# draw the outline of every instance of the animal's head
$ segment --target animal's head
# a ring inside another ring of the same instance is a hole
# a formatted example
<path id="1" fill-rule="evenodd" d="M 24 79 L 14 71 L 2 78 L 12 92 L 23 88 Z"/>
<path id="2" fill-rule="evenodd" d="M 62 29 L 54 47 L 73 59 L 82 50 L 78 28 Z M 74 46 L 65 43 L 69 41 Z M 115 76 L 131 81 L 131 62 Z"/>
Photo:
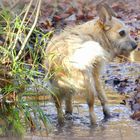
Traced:
<path id="1" fill-rule="evenodd" d="M 117 19 L 115 14 L 113 10 L 107 4 L 103 4 L 101 3 L 97 5 L 97 10 L 99 17 L 99 21 L 102 26 L 106 36 L 111 44 L 112 48 L 113 46 L 112 50 L 114 50 L 115 55 L 118 56 L 120 55 L 129 56 L 130 52 L 136 49 L 137 45 L 136 41 L 130 36 L 130 33 L 128 29 L 124 23 L 118 19 Z"/>

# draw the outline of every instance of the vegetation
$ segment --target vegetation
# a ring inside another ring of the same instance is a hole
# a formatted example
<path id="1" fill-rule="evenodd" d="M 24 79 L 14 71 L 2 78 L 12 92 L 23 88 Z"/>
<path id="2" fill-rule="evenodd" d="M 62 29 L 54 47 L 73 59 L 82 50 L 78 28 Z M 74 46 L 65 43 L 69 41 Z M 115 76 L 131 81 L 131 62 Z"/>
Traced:
<path id="1" fill-rule="evenodd" d="M 44 50 L 48 39 L 51 34 L 51 32 L 46 33 L 42 33 L 39 29 L 37 29 L 36 25 L 38 18 L 41 4 L 41 0 L 36 1 L 34 8 L 32 5 L 34 1 L 31 0 L 29 4 L 23 8 L 19 15 L 10 12 L 10 10 L 1 8 L 0 13 L 0 111 L 0 135 L 22 137 L 26 131 L 30 129 L 32 131 L 36 130 L 40 130 L 45 127 L 47 131 L 49 127 L 49 121 L 46 117 L 43 111 L 39 106 L 38 102 L 28 102 L 24 96 L 24 95 L 37 94 L 37 92 L 31 92 L 30 87 L 35 81 L 37 79 L 43 79 L 44 75 L 43 70 L 41 63 L 44 55 Z M 36 86 L 42 86 L 42 83 L 36 83 Z M 33 10 L 32 15 L 30 11 L 30 10 Z"/>

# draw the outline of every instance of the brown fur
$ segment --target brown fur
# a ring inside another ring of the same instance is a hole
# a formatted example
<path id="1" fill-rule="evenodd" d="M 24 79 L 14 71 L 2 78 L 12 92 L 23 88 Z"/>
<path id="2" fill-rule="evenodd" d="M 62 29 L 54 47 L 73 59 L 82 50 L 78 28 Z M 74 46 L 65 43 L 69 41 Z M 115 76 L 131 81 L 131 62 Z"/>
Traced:
<path id="1" fill-rule="evenodd" d="M 95 20 L 85 23 L 81 25 L 78 25 L 72 28 L 68 27 L 59 35 L 54 36 L 50 42 L 46 50 L 45 67 L 46 65 L 48 73 L 52 75 L 51 81 L 52 87 L 51 89 L 54 94 L 53 96 L 57 110 L 58 114 L 58 120 L 60 124 L 63 122 L 64 118 L 62 110 L 62 100 L 65 99 L 66 113 L 72 113 L 72 93 L 84 93 L 89 107 L 89 113 L 91 124 L 96 124 L 96 119 L 94 111 L 94 105 L 95 95 L 97 95 L 101 103 L 105 117 L 109 117 L 110 113 L 107 104 L 107 99 L 105 94 L 102 89 L 100 82 L 100 78 L 99 76 L 103 67 L 105 62 L 111 61 L 114 58 L 120 55 L 128 56 L 132 50 L 136 49 L 136 44 L 134 40 L 130 37 L 126 27 L 123 23 L 113 16 L 115 15 L 110 7 L 106 4 L 100 4 L 96 7 L 99 15 L 99 18 Z M 119 34 L 121 30 L 125 30 L 125 36 Z"/>

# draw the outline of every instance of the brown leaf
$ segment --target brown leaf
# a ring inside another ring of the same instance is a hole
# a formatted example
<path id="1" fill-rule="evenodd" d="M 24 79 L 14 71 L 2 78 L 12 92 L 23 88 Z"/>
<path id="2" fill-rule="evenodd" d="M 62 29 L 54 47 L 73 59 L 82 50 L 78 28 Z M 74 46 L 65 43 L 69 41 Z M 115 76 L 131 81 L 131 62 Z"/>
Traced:
<path id="1" fill-rule="evenodd" d="M 69 7 L 66 12 L 67 13 L 71 15 L 72 14 L 76 11 L 76 9 L 72 7 Z"/>
<path id="2" fill-rule="evenodd" d="M 62 18 L 60 16 L 56 15 L 55 14 L 54 18 L 56 21 L 60 21 Z"/>
<path id="3" fill-rule="evenodd" d="M 93 13 L 89 12 L 88 11 L 87 18 L 88 19 L 93 19 L 94 17 Z"/>
<path id="4" fill-rule="evenodd" d="M 80 20 L 84 18 L 84 13 L 80 10 L 82 9 L 79 9 L 76 16 L 78 20 Z"/>

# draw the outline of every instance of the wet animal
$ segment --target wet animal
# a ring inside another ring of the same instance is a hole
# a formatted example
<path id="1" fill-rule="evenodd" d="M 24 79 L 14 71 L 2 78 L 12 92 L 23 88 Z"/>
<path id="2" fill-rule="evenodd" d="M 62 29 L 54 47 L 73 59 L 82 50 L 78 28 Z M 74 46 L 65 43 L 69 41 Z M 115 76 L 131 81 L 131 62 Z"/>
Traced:
<path id="1" fill-rule="evenodd" d="M 66 27 L 59 35 L 55 35 L 51 40 L 47 47 L 46 52 L 46 57 L 44 63 L 48 73 L 51 75 L 51 84 L 52 86 L 51 91 L 55 94 L 52 94 L 57 110 L 59 124 L 62 124 L 64 120 L 64 114 L 62 110 L 62 101 L 65 100 L 65 114 L 72 114 L 73 109 L 72 104 L 72 98 L 73 94 L 84 94 L 85 99 L 87 102 L 89 109 L 89 115 L 90 121 L 92 125 L 96 124 L 96 116 L 94 110 L 95 96 L 97 96 L 101 103 L 103 109 L 103 113 L 106 118 L 111 116 L 107 103 L 107 98 L 102 87 L 100 80 L 100 74 L 104 68 L 105 64 L 117 57 L 121 56 L 128 57 L 132 51 L 136 49 L 137 45 L 134 39 L 131 38 L 129 31 L 126 26 L 123 22 L 116 18 L 115 12 L 111 9 L 107 3 L 101 3 L 96 6 L 98 18 L 87 22 L 80 25 L 77 25 L 73 27 Z"/>

